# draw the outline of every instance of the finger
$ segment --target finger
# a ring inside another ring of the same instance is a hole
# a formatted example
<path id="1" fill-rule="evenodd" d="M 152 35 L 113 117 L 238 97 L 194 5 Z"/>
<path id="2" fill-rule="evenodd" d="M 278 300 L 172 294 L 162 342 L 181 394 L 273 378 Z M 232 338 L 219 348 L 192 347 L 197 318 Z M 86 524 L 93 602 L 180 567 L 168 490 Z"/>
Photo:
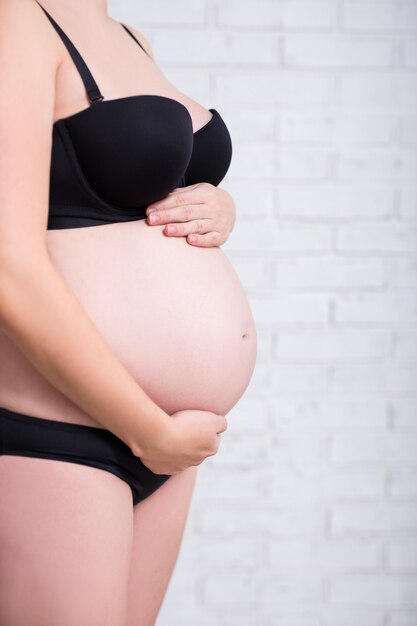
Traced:
<path id="1" fill-rule="evenodd" d="M 186 241 L 191 245 L 199 247 L 213 247 L 220 246 L 222 242 L 221 234 L 216 231 L 212 231 L 204 234 L 196 234 L 192 233 L 186 237 Z"/>
<path id="2" fill-rule="evenodd" d="M 190 204 L 175 208 L 159 210 L 149 213 L 147 220 L 150 225 L 160 224 L 158 225 L 176 222 L 189 222 L 189 221 L 201 218 L 207 218 L 211 217 L 211 211 L 209 206 L 204 203 L 199 204 Z"/>
<path id="3" fill-rule="evenodd" d="M 199 219 L 188 222 L 183 223 L 169 224 L 164 228 L 163 233 L 169 236 L 181 237 L 185 237 L 190 234 L 194 234 L 197 233 L 202 234 L 209 233 L 212 228 L 212 219 Z"/>
<path id="4" fill-rule="evenodd" d="M 149 205 L 146 210 L 147 215 L 154 210 L 160 211 L 158 210 L 169 208 L 173 208 L 192 203 L 197 204 L 204 202 L 207 194 L 206 187 L 200 184 L 186 188 L 179 188 L 179 190 L 174 193 L 169 194 L 160 200 Z"/>
<path id="5" fill-rule="evenodd" d="M 227 431 L 228 423 L 225 417 L 221 415 L 218 415 L 217 426 L 217 434 Z"/>

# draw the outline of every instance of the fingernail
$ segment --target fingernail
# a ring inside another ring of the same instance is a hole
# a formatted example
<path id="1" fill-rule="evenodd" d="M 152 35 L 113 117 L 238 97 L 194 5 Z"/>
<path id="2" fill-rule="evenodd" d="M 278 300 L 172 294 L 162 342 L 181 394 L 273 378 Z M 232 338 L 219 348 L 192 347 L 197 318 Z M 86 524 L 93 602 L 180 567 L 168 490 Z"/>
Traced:
<path id="1" fill-rule="evenodd" d="M 160 216 L 155 213 L 151 213 L 149 217 L 150 222 L 153 223 L 158 223 L 160 220 Z"/>
<path id="2" fill-rule="evenodd" d="M 147 214 L 149 214 L 156 211 L 157 209 L 157 207 L 153 206 L 149 206 L 147 209 Z"/>
<path id="3" fill-rule="evenodd" d="M 174 225 L 168 225 L 167 228 L 167 232 L 171 234 L 176 233 L 177 231 L 177 227 Z"/>

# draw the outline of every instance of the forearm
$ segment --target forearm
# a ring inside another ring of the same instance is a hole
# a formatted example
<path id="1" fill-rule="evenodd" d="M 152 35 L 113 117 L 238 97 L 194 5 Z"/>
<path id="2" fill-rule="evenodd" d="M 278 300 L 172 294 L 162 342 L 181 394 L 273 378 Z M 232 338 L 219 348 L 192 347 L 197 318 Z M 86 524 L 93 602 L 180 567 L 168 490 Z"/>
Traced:
<path id="1" fill-rule="evenodd" d="M 141 388 L 114 354 L 68 285 L 49 260 L 29 264 L 15 262 L 7 267 L 2 266 L 0 284 L 0 323 L 4 331 L 42 375 L 45 379 L 93 418 L 125 442 L 139 456 L 146 451 L 146 442 L 151 438 L 166 436 L 170 418 Z"/>

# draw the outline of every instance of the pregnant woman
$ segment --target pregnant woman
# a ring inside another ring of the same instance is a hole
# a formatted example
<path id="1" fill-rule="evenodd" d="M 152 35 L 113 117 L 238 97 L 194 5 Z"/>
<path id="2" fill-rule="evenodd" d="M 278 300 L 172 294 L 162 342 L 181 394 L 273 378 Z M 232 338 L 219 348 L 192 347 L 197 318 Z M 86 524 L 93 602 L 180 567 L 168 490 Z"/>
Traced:
<path id="1" fill-rule="evenodd" d="M 227 192 L 217 187 L 229 168 L 232 153 L 230 135 L 219 111 L 205 108 L 175 88 L 156 66 L 149 44 L 139 32 L 109 17 L 105 0 L 0 0 L 0 626 L 149 626 L 154 625 L 177 558 L 199 464 L 216 453 L 227 424 L 225 417 L 247 388 L 255 366 L 257 341 L 254 322 L 241 282 L 221 248 L 233 225 L 233 201 Z"/>

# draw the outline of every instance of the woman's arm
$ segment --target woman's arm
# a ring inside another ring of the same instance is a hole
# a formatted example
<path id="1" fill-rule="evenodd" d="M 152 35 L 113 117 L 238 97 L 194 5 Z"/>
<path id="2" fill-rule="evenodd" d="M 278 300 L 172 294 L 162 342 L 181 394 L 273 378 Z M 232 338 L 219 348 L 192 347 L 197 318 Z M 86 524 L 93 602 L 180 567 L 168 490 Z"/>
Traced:
<path id="1" fill-rule="evenodd" d="M 54 267 L 47 251 L 45 233 L 47 227 L 51 149 L 55 93 L 55 79 L 62 51 L 39 5 L 31 0 L 1 0 L 0 7 L 0 323 L 4 331 L 48 381 L 95 419 L 127 443 L 139 456 L 143 451 L 140 444 L 159 433 L 162 439 L 170 419 L 145 393 L 115 356 L 70 288 Z"/>
<path id="2" fill-rule="evenodd" d="M 74 294 L 53 265 L 47 249 L 46 240 L 56 72 L 60 62 L 61 49 L 39 5 L 31 0 L 0 0 L 0 324 L 5 333 L 48 381 L 87 413 L 126 443 L 135 454 L 151 461 L 156 472 L 158 467 L 168 468 L 170 473 L 200 462 L 218 449 L 218 432 L 225 430 L 225 418 L 208 412 L 181 412 L 177 419 L 170 417 L 151 400 L 116 357 Z"/>

